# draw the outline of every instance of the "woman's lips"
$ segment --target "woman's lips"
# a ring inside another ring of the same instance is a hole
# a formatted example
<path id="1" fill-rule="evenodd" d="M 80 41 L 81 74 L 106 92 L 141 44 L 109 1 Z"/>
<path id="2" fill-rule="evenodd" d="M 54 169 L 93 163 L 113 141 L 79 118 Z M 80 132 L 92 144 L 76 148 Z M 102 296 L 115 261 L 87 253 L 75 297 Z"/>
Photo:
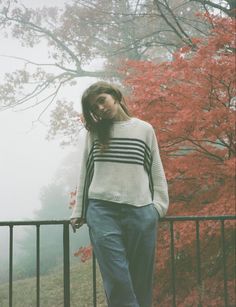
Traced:
<path id="1" fill-rule="evenodd" d="M 102 114 L 102 116 L 106 116 L 109 115 L 110 111 L 108 109 L 106 112 L 105 110 Z"/>

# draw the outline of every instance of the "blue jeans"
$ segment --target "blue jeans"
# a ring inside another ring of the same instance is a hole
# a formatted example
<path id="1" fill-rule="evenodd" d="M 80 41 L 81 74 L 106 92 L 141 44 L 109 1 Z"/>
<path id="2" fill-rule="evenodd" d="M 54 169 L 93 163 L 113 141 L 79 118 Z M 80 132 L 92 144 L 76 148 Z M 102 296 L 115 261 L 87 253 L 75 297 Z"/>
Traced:
<path id="1" fill-rule="evenodd" d="M 157 230 L 158 214 L 152 203 L 138 208 L 132 205 L 122 204 L 101 200 L 91 199 L 89 201 L 86 217 L 92 246 L 100 268 L 108 304 L 109 307 L 151 307 L 152 303 L 152 285 L 154 266 L 155 250 Z"/>

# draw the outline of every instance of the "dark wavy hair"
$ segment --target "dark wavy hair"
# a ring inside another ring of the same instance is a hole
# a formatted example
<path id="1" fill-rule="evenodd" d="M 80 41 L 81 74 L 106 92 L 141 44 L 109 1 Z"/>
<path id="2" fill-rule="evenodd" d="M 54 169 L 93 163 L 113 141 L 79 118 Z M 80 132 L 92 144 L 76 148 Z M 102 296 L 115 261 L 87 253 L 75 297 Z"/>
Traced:
<path id="1" fill-rule="evenodd" d="M 125 102 L 124 96 L 119 89 L 115 86 L 109 83 L 102 81 L 100 81 L 93 84 L 87 88 L 84 92 L 82 96 L 82 109 L 85 126 L 87 130 L 97 134 L 99 142 L 102 148 L 106 147 L 109 141 L 111 127 L 113 123 L 113 119 L 101 119 L 94 114 L 91 109 L 90 105 L 90 101 L 96 96 L 102 94 L 110 94 L 120 105 L 126 114 L 130 117 L 130 113 Z"/>

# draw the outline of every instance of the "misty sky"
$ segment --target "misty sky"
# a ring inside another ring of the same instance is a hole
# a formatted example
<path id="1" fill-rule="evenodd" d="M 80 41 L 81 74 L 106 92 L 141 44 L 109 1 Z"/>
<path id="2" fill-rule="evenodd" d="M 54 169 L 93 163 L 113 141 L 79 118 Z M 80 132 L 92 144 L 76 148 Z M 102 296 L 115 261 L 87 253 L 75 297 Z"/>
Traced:
<path id="1" fill-rule="evenodd" d="M 40 113 L 40 108 L 17 112 L 11 110 L 0 112 L 0 197 L 1 201 L 0 206 L 0 220 L 15 220 L 33 218 L 35 209 L 40 207 L 39 194 L 41 187 L 49 184 L 53 179 L 55 172 L 63 162 L 63 159 L 71 149 L 67 148 L 63 149 L 59 146 L 59 141 L 50 141 L 45 140 L 48 129 L 49 112 L 42 117 L 44 125 L 34 122 Z M 33 49 L 21 47 L 17 41 L 10 38 L 6 39 L 2 37 L 0 32 L 1 45 L 0 43 L 0 55 L 8 55 L 21 57 L 42 62 L 43 58 L 47 62 L 47 48 L 43 45 Z M 60 97 L 74 101 L 79 110 L 79 101 L 83 90 L 94 81 L 87 79 L 79 83 L 81 87 L 64 90 Z M 20 60 L 15 60 L 0 56 L 0 82 L 3 82 L 4 73 L 13 71 L 17 68 L 21 68 L 23 64 Z M 65 0 L 23 0 L 24 4 L 28 7 L 35 7 L 45 5 L 53 6 L 58 6 L 63 4 Z M 68 209 L 68 216 L 71 214 Z"/>

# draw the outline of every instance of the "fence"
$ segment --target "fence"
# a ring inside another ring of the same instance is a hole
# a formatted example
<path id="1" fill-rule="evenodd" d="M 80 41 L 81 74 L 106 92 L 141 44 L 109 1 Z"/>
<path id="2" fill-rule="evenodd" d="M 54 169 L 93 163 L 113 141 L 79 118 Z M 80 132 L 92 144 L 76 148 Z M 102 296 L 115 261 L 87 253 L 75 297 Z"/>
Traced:
<path id="1" fill-rule="evenodd" d="M 13 307 L 13 233 L 14 235 L 13 229 L 17 226 L 21 226 L 32 225 L 36 227 L 36 306 L 40 307 L 40 226 L 45 225 L 63 225 L 63 277 L 64 299 L 64 307 L 70 307 L 70 239 L 70 234 L 69 229 L 70 225 L 68 220 L 47 220 L 37 221 L 10 221 L 0 222 L 0 227 L 5 226 L 9 227 L 9 307 Z M 176 277 L 175 258 L 174 226 L 174 223 L 182 223 L 187 221 L 191 221 L 195 222 L 196 228 L 196 248 L 197 270 L 197 282 L 200 287 L 202 281 L 201 270 L 201 252 L 200 245 L 199 224 L 203 221 L 219 221 L 221 224 L 221 243 L 223 254 L 224 292 L 224 307 L 230 306 L 228 304 L 227 275 L 226 260 L 225 231 L 225 221 L 230 220 L 236 220 L 236 215 L 234 216 L 191 216 L 185 217 L 181 216 L 177 217 L 166 217 L 160 220 L 163 222 L 169 222 L 170 237 L 171 271 L 172 296 L 172 306 L 176 307 L 176 286 L 175 281 Z M 93 257 L 92 265 L 93 263 L 93 306 L 97 307 L 96 290 L 96 260 L 94 256 Z"/>

